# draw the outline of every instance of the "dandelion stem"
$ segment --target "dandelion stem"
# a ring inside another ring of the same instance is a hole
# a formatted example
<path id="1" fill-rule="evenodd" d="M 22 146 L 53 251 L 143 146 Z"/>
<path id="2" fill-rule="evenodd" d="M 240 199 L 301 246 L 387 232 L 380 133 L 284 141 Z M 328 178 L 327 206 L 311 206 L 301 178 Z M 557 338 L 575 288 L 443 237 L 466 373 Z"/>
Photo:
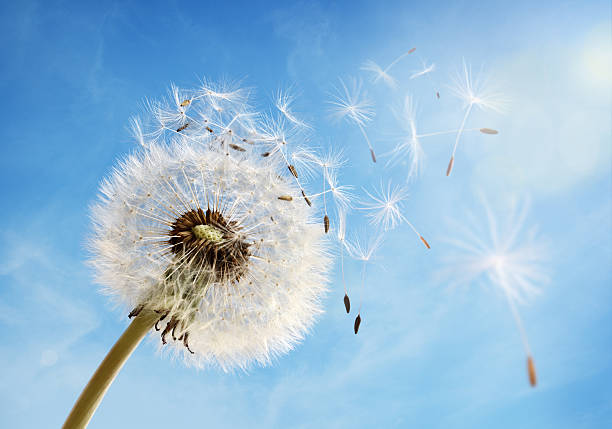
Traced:
<path id="1" fill-rule="evenodd" d="M 86 427 L 100 403 L 106 392 L 126 361 L 159 317 L 157 313 L 144 309 L 131 323 L 112 348 L 102 362 L 79 397 L 62 428 L 67 429 L 80 429 Z"/>

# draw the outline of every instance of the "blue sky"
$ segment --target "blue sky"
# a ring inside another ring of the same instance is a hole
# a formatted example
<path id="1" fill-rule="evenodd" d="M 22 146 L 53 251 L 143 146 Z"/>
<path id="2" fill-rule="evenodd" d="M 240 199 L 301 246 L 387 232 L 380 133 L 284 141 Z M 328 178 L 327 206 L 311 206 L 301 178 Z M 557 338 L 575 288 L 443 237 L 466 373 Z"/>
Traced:
<path id="1" fill-rule="evenodd" d="M 262 108 L 278 88 L 293 85 L 300 94 L 294 108 L 314 126 L 313 145 L 343 147 L 349 160 L 342 179 L 360 189 L 387 179 L 403 184 L 406 166 L 373 165 L 357 129 L 328 120 L 326 101 L 339 77 L 362 76 L 378 116 L 368 130 L 381 153 L 391 149 L 400 129 L 391 112 L 409 92 L 419 102 L 419 125 L 425 132 L 456 128 L 462 119 L 462 103 L 450 95 L 448 85 L 464 59 L 502 89 L 508 101 L 505 113 L 474 112 L 467 126 L 499 128 L 499 136 L 466 135 L 459 148 L 453 176 L 444 175 L 454 136 L 427 140 L 424 173 L 411 183 L 407 214 L 433 245 L 428 253 L 405 227 L 388 235 L 368 275 L 361 332 L 356 337 L 342 306 L 343 290 L 337 272 L 325 304 L 326 313 L 301 345 L 270 367 L 252 369 L 248 374 L 193 370 L 158 353 L 150 340 L 137 349 L 107 394 L 89 427 L 273 427 L 590 428 L 612 426 L 612 233 L 610 4 L 606 1 L 572 2 L 388 2 L 236 3 L 232 6 L 182 2 L 71 3 L 20 1 L 0 5 L 2 115 L 0 177 L 2 192 L 0 234 L 0 413 L 7 428 L 59 427 L 87 380 L 129 321 L 98 292 L 87 266 L 84 245 L 89 229 L 88 207 L 96 195 L 97 185 L 118 159 L 135 148 L 126 127 L 130 116 L 139 113 L 144 99 L 162 97 L 171 82 L 187 87 L 196 86 L 199 77 L 237 79 L 254 88 Z M 520 339 L 502 292 L 482 283 L 451 288 L 441 279 L 451 218 L 463 223 L 466 210 L 482 213 L 479 195 L 484 194 L 501 219 L 512 197 L 531 201 L 526 226 L 535 225 L 548 249 L 543 267 L 551 279 L 520 309 L 538 367 L 539 387 L 528 387 Z M 359 67 L 368 58 L 385 65 L 413 46 L 421 57 L 437 64 L 431 79 L 408 80 L 418 63 L 410 57 L 392 69 L 401 86 L 396 91 L 370 83 Z M 359 264 L 348 265 L 347 278 L 358 300 Z M 433 98 L 433 87 L 440 88 L 441 100 Z"/>

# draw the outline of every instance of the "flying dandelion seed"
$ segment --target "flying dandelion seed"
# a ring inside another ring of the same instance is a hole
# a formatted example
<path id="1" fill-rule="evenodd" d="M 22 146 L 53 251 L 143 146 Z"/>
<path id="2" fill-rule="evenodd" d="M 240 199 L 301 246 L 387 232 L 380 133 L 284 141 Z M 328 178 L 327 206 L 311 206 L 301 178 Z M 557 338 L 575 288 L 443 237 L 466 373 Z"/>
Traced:
<path id="1" fill-rule="evenodd" d="M 428 65 L 425 63 L 423 63 L 423 67 L 419 70 L 414 72 L 410 75 L 409 79 L 415 79 L 430 73 L 434 71 L 436 67 L 434 63 Z"/>
<path id="2" fill-rule="evenodd" d="M 368 211 L 367 216 L 372 224 L 382 228 L 386 231 L 393 229 L 400 224 L 405 223 L 409 226 L 423 244 L 430 250 L 430 245 L 405 216 L 403 213 L 403 203 L 408 197 L 408 191 L 405 186 L 393 185 L 388 181 L 386 188 L 381 181 L 380 188 L 371 194 L 368 190 L 364 190 L 369 199 L 363 202 L 361 207 L 357 209 Z"/>
<path id="3" fill-rule="evenodd" d="M 424 152 L 417 133 L 416 122 L 416 107 L 411 96 L 406 96 L 401 114 L 396 114 L 403 129 L 407 130 L 407 135 L 404 136 L 399 143 L 390 153 L 386 154 L 390 158 L 386 165 L 392 165 L 396 164 L 402 160 L 408 157 L 409 163 L 407 178 L 409 179 L 418 175 L 422 167 L 424 156 Z"/>
<path id="4" fill-rule="evenodd" d="M 394 149 L 383 155 L 389 158 L 387 165 L 395 165 L 407 158 L 409 163 L 407 178 L 409 180 L 414 177 L 418 176 L 423 166 L 425 155 L 421 141 L 424 138 L 448 134 L 458 133 L 458 129 L 419 134 L 417 133 L 416 116 L 416 106 L 412 97 L 409 95 L 405 97 L 402 112 L 396 114 L 401 126 L 406 132 Z M 464 129 L 463 132 L 467 132 L 478 131 L 484 134 L 493 135 L 498 133 L 496 130 L 488 128 L 473 128 L 469 129 Z"/>
<path id="5" fill-rule="evenodd" d="M 411 80 L 419 78 L 425 76 L 429 82 L 433 91 L 435 92 L 437 99 L 440 99 L 440 94 L 437 86 L 431 77 L 431 75 L 436 69 L 435 63 L 428 64 L 426 61 L 419 57 L 422 65 L 421 69 L 415 71 L 410 75 L 409 79 Z"/>
<path id="6" fill-rule="evenodd" d="M 491 90 L 487 81 L 480 76 L 473 78 L 471 68 L 463 60 L 463 71 L 454 78 L 454 86 L 450 87 L 453 94 L 464 101 L 465 113 L 458 131 L 457 132 L 452 154 L 447 168 L 446 175 L 449 176 L 452 171 L 457 148 L 469 116 L 474 106 L 483 110 L 491 110 L 501 112 L 505 104 L 505 101 L 502 94 Z"/>
<path id="7" fill-rule="evenodd" d="M 302 127 L 308 128 L 308 125 L 297 117 L 291 110 L 291 105 L 295 98 L 291 93 L 290 89 L 286 91 L 279 90 L 276 95 L 275 100 L 275 105 L 278 110 L 283 114 L 286 119 L 297 126 Z"/>
<path id="8" fill-rule="evenodd" d="M 373 75 L 372 83 L 377 83 L 381 80 L 393 89 L 397 87 L 397 83 L 395 79 L 391 76 L 376 63 L 372 60 L 368 60 L 361 66 L 361 70 L 369 72 Z"/>
<path id="9" fill-rule="evenodd" d="M 342 79 L 340 79 L 340 88 L 336 88 L 336 93 L 329 102 L 332 106 L 331 110 L 332 116 L 338 119 L 345 119 L 357 125 L 367 144 L 371 155 L 372 161 L 376 163 L 376 157 L 374 149 L 368 136 L 365 130 L 365 124 L 373 119 L 375 113 L 371 104 L 366 95 L 362 90 L 362 80 L 351 79 L 348 87 Z"/>
<path id="10" fill-rule="evenodd" d="M 392 76 L 388 75 L 391 68 L 404 58 L 416 51 L 416 48 L 411 48 L 410 50 L 404 53 L 399 56 L 394 60 L 383 70 L 378 64 L 371 60 L 367 60 L 362 66 L 361 69 L 367 72 L 369 72 L 373 75 L 372 82 L 377 83 L 382 80 L 384 82 L 391 88 L 396 88 L 397 84 L 396 80 Z"/>
<path id="11" fill-rule="evenodd" d="M 154 131 L 144 134 L 138 120 L 132 122 L 143 148 L 121 162 L 101 186 L 99 200 L 92 209 L 94 229 L 90 242 L 91 260 L 97 279 L 116 300 L 132 309 L 128 316 L 134 320 L 98 369 L 78 400 L 64 427 L 84 427 L 89 421 L 107 388 L 133 350 L 148 332 L 158 329 L 160 345 L 171 349 L 188 364 L 200 367 L 217 366 L 225 370 L 248 367 L 253 364 L 267 365 L 274 358 L 288 352 L 306 333 L 321 311 L 321 299 L 327 288 L 328 274 L 333 260 L 323 231 L 312 223 L 317 211 L 309 202 L 295 174 L 280 174 L 288 165 L 283 149 L 275 150 L 266 157 L 260 156 L 263 148 L 277 145 L 278 135 L 272 141 L 266 125 L 254 123 L 255 113 L 249 111 L 244 91 L 215 87 L 208 83 L 196 91 L 183 91 L 173 86 L 171 102 L 152 104 Z M 182 122 L 191 124 L 180 132 L 175 131 Z"/>
<path id="12" fill-rule="evenodd" d="M 361 316 L 363 301 L 363 296 L 365 288 L 367 264 L 374 258 L 375 254 L 379 249 L 383 242 L 383 235 L 379 234 L 368 238 L 364 238 L 367 234 L 363 234 L 361 240 L 360 238 L 356 238 L 349 243 L 347 241 L 347 248 L 351 256 L 362 263 L 361 276 L 361 285 L 360 302 L 357 315 L 354 324 L 354 333 L 357 334 L 362 320 Z"/>
<path id="13" fill-rule="evenodd" d="M 470 221 L 467 225 L 454 220 L 450 221 L 452 229 L 462 238 L 447 240 L 457 251 L 449 260 L 447 275 L 452 276 L 451 284 L 472 284 L 477 281 L 496 286 L 504 293 L 520 335 L 523 347 L 527 357 L 528 375 L 531 386 L 536 386 L 536 375 L 534 362 L 525 329 L 516 307 L 517 303 L 522 303 L 538 292 L 538 286 L 547 282 L 547 277 L 540 266 L 545 259 L 546 250 L 533 229 L 523 233 L 528 206 L 514 202 L 504 222 L 500 224 L 490 208 L 486 200 L 482 198 L 486 218 L 484 222 L 470 213 L 468 217 Z"/>
<path id="14" fill-rule="evenodd" d="M 346 214 L 343 210 L 338 213 L 338 225 L 336 230 L 336 234 L 339 245 L 340 261 L 341 273 L 343 286 L 345 294 L 343 300 L 345 308 L 347 314 L 350 313 L 350 300 L 348 294 L 348 290 L 346 284 L 344 270 L 344 250 L 347 246 L 346 239 Z"/>

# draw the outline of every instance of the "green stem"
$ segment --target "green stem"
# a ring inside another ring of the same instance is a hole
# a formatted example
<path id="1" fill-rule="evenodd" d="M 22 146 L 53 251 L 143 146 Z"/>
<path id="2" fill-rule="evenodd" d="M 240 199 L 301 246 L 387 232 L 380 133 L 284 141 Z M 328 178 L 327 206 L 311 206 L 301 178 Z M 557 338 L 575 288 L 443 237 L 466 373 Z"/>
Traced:
<path id="1" fill-rule="evenodd" d="M 81 429 L 86 427 L 100 403 L 106 392 L 126 361 L 159 317 L 154 311 L 143 310 L 134 319 L 106 356 L 79 397 L 62 428 L 67 429 Z"/>

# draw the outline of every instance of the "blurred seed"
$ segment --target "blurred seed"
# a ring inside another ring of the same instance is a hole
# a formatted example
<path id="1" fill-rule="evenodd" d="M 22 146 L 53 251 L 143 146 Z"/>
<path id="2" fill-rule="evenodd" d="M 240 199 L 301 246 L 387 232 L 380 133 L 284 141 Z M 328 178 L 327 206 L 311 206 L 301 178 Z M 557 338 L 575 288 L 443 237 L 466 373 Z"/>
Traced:
<path id="1" fill-rule="evenodd" d="M 292 201 L 293 198 L 291 196 L 287 195 L 283 195 L 278 197 L 279 200 L 288 201 Z"/>
<path id="2" fill-rule="evenodd" d="M 375 164 L 376 162 L 376 157 L 373 149 L 370 149 L 372 160 Z"/>
<path id="3" fill-rule="evenodd" d="M 482 128 L 479 130 L 481 133 L 493 135 L 500 133 L 498 131 L 493 129 L 487 128 Z"/>
<path id="4" fill-rule="evenodd" d="M 214 132 L 213 129 L 208 126 L 205 127 L 205 128 L 209 133 L 213 133 Z"/>
<path id="5" fill-rule="evenodd" d="M 186 123 L 177 129 L 176 132 L 180 132 L 186 129 L 189 125 L 188 121 L 187 123 Z"/>
<path id="6" fill-rule="evenodd" d="M 235 144 L 229 144 L 229 147 L 233 149 L 241 152 L 245 152 L 247 150 L 243 148 L 242 147 Z"/>
<path id="7" fill-rule="evenodd" d="M 440 99 L 440 95 L 439 92 L 436 92 L 436 95 L 438 99 Z"/>
<path id="8" fill-rule="evenodd" d="M 304 191 L 302 189 L 301 191 L 302 195 L 308 205 L 308 206 L 312 206 L 312 204 L 308 197 L 306 195 Z"/>
<path id="9" fill-rule="evenodd" d="M 354 330 L 355 334 L 357 334 L 361 323 L 361 319 L 360 314 L 358 314 L 355 320 L 354 326 Z"/>
<path id="10" fill-rule="evenodd" d="M 424 237 L 420 236 L 420 238 L 421 240 L 428 249 L 431 249 L 430 245 L 428 243 L 425 239 Z"/>
<path id="11" fill-rule="evenodd" d="M 292 173 L 295 178 L 298 178 L 298 175 L 296 170 L 294 166 L 292 165 L 288 165 L 288 168 L 291 173 Z"/>
<path id="12" fill-rule="evenodd" d="M 446 173 L 447 177 L 449 176 L 452 170 L 454 162 L 454 157 L 451 157 L 450 161 L 448 165 Z"/>
<path id="13" fill-rule="evenodd" d="M 179 106 L 184 107 L 190 104 L 192 100 L 186 99 L 179 104 L 181 105 Z"/>
<path id="14" fill-rule="evenodd" d="M 408 54 L 414 53 L 413 52 L 417 49 L 415 47 L 411 48 L 408 52 Z"/>
<path id="15" fill-rule="evenodd" d="M 264 157 L 268 157 L 270 154 L 270 152 L 265 152 L 260 156 Z"/>
<path id="16" fill-rule="evenodd" d="M 345 294 L 344 299 L 344 303 L 347 314 L 350 312 L 350 300 L 347 294 Z"/>
<path id="17" fill-rule="evenodd" d="M 327 234 L 329 230 L 330 224 L 329 218 L 328 215 L 325 215 L 324 218 L 324 223 L 325 233 Z"/>
<path id="18" fill-rule="evenodd" d="M 532 357 L 528 356 L 527 362 L 530 385 L 533 387 L 535 387 L 537 383 L 536 372 L 534 362 Z"/>

